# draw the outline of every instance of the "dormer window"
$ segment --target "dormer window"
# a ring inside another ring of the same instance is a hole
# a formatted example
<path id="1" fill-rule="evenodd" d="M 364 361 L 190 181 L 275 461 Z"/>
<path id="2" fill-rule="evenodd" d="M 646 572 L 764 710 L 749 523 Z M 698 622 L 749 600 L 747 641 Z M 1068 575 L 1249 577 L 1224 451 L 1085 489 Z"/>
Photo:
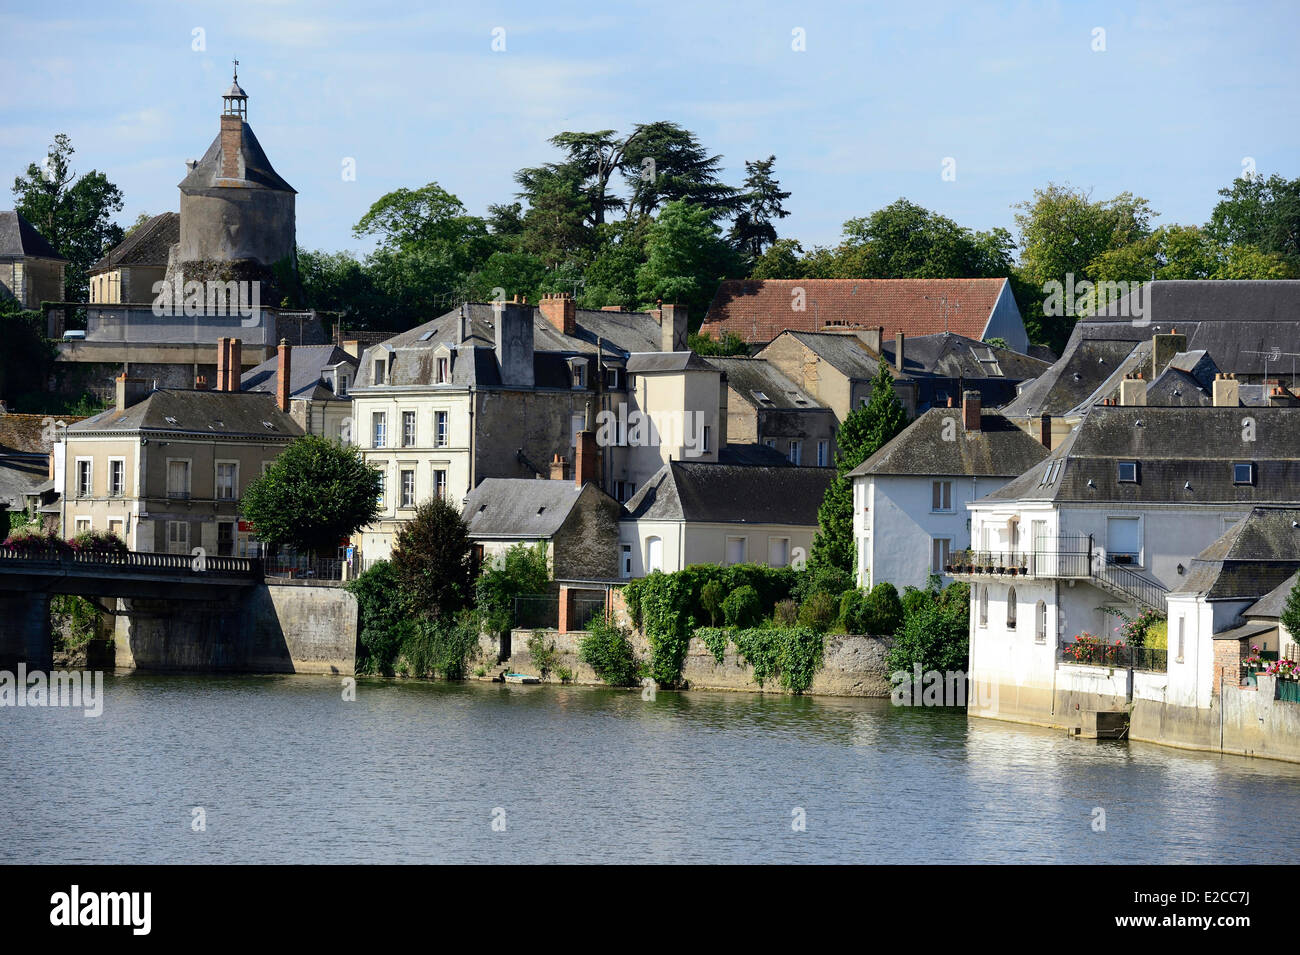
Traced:
<path id="1" fill-rule="evenodd" d="M 337 373 L 337 385 L 335 391 L 337 398 L 344 398 L 348 396 L 349 379 L 347 375 L 342 373 Z"/>
<path id="2" fill-rule="evenodd" d="M 586 378 L 587 362 L 585 359 L 575 357 L 568 360 L 570 371 L 572 387 L 575 389 L 581 389 L 586 387 L 587 377 Z"/>
<path id="3" fill-rule="evenodd" d="M 436 363 L 436 373 L 435 382 L 440 384 L 449 382 L 449 359 L 446 357 L 438 357 Z"/>
<path id="4" fill-rule="evenodd" d="M 373 384 L 378 385 L 382 385 L 386 383 L 386 375 L 387 363 L 385 358 L 379 358 L 374 361 L 373 370 Z"/>
<path id="5" fill-rule="evenodd" d="M 1255 472 L 1253 462 L 1233 462 L 1233 481 L 1234 485 L 1253 485 L 1255 482 Z"/>
<path id="6" fill-rule="evenodd" d="M 1117 467 L 1117 480 L 1121 483 L 1138 483 L 1138 463 L 1135 461 L 1119 461 Z"/>

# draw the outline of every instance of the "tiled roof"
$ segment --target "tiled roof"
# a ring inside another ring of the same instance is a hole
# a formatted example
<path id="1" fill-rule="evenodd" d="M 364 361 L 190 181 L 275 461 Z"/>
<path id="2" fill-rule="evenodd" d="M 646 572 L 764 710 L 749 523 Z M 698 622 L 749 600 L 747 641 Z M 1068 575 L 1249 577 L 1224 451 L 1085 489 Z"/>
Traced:
<path id="1" fill-rule="evenodd" d="M 998 413 L 986 412 L 981 415 L 979 432 L 967 432 L 963 426 L 963 408 L 934 408 L 921 415 L 897 436 L 851 472 L 852 476 L 917 475 L 1017 477 L 1048 456 L 1048 448 Z M 947 430 L 952 432 L 952 439 L 944 439 Z"/>
<path id="2" fill-rule="evenodd" d="M 752 344 L 768 343 L 784 330 L 819 331 L 830 324 L 870 328 L 882 326 L 888 339 L 900 330 L 909 337 L 950 331 L 980 340 L 1007 279 L 1001 278 L 982 279 L 853 279 L 731 280 L 722 282 L 711 304 L 701 331 L 720 338 L 729 332 Z M 804 311 L 792 309 L 796 289 L 803 289 Z M 945 325 L 945 307 L 938 299 L 947 299 L 947 320 Z"/>
<path id="3" fill-rule="evenodd" d="M 66 261 L 38 231 L 24 218 L 14 210 L 9 211 L 0 211 L 0 256 L 31 257 L 51 258 Z"/>
<path id="4" fill-rule="evenodd" d="M 660 520 L 715 523 L 780 524 L 816 527 L 818 509 L 835 474 L 834 469 L 802 467 L 752 467 L 701 462 L 697 463 L 675 461 L 667 464 L 648 480 L 625 506 L 630 519 Z"/>
<path id="5" fill-rule="evenodd" d="M 173 212 L 166 212 L 153 217 L 138 227 L 126 238 L 102 257 L 89 271 L 92 275 L 105 270 L 125 266 L 139 265 L 163 267 L 167 265 L 170 248 L 180 240 L 180 216 Z"/>

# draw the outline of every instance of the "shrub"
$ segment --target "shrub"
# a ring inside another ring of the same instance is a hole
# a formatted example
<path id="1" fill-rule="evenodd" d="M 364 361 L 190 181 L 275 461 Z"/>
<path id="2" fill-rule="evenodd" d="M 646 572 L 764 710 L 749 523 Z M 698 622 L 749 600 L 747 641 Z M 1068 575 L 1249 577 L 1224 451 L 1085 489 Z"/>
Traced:
<path id="1" fill-rule="evenodd" d="M 527 640 L 527 648 L 531 661 L 537 669 L 542 680 L 546 679 L 556 668 L 559 656 L 554 640 L 548 643 L 541 631 L 534 631 Z"/>
<path id="2" fill-rule="evenodd" d="M 837 619 L 838 626 L 846 633 L 862 633 L 863 606 L 866 596 L 861 589 L 854 588 L 843 593 L 840 598 Z"/>
<path id="3" fill-rule="evenodd" d="M 402 644 L 400 654 L 411 675 L 417 677 L 430 677 L 439 676 L 449 680 L 463 679 L 467 675 L 469 662 L 477 656 L 479 645 L 479 625 L 477 615 L 464 610 L 454 618 L 420 619 L 408 633 Z"/>
<path id="4" fill-rule="evenodd" d="M 757 592 L 752 586 L 744 585 L 733 590 L 723 602 L 722 607 L 726 624 L 730 628 L 747 628 L 755 626 L 762 616 L 761 606 Z"/>
<path id="5" fill-rule="evenodd" d="M 361 674 L 392 675 L 397 658 L 404 642 L 412 635 L 414 623 L 408 611 L 405 598 L 391 564 L 386 561 L 379 561 L 345 586 L 358 600 L 359 624 L 356 671 Z"/>
<path id="6" fill-rule="evenodd" d="M 967 668 L 969 627 L 969 588 L 962 584 L 952 584 L 943 594 L 914 590 L 905 593 L 903 600 L 905 618 L 887 654 L 887 664 L 891 671 L 911 671 L 918 663 L 923 671 L 963 671 Z M 920 594 L 921 600 L 912 599 L 910 608 L 908 598 Z"/>
<path id="7" fill-rule="evenodd" d="M 592 668 L 600 679 L 610 686 L 627 686 L 637 684 L 641 666 L 630 640 L 630 634 L 626 629 L 617 627 L 601 619 L 592 620 L 585 636 L 580 640 L 579 651 L 580 659 Z"/>
<path id="8" fill-rule="evenodd" d="M 901 599 L 901 603 L 904 619 L 920 611 L 927 605 L 933 602 L 934 595 L 928 591 L 919 589 L 909 585 L 905 589 Z"/>
<path id="9" fill-rule="evenodd" d="M 75 552 L 102 554 L 124 554 L 129 552 L 128 546 L 122 539 L 111 531 L 83 531 L 68 541 L 68 548 Z"/>
<path id="10" fill-rule="evenodd" d="M 859 622 L 862 629 L 858 632 L 874 635 L 891 635 L 902 625 L 905 616 L 903 605 L 895 588 L 890 582 L 879 582 L 863 599 L 861 616 Z"/>
<path id="11" fill-rule="evenodd" d="M 822 592 L 830 594 L 837 599 L 846 591 L 854 588 L 853 576 L 847 571 L 837 566 L 822 563 L 799 572 L 791 594 L 800 603 L 806 601 L 813 593 Z"/>
<path id="12" fill-rule="evenodd" d="M 800 626 L 822 633 L 829 629 L 835 621 L 838 611 L 836 597 L 826 592 L 819 591 L 810 595 L 801 606 L 799 611 L 798 622 Z"/>
<path id="13" fill-rule="evenodd" d="M 0 546 L 8 551 L 16 553 L 41 553 L 45 552 L 64 553 L 70 550 L 70 545 L 56 534 L 48 531 L 44 532 L 25 531 L 12 534 L 6 538 Z"/>
<path id="14" fill-rule="evenodd" d="M 710 623 L 716 626 L 722 603 L 725 597 L 725 590 L 720 582 L 716 580 L 709 580 L 700 589 L 700 601 L 703 608 L 709 615 Z"/>
<path id="15" fill-rule="evenodd" d="M 794 600 L 788 599 L 779 602 L 774 606 L 773 615 L 773 622 L 775 626 L 782 628 L 796 626 L 798 618 L 798 608 Z"/>
<path id="16" fill-rule="evenodd" d="M 724 660 L 727 640 L 727 632 L 724 628 L 699 628 L 695 634 L 705 645 L 709 650 L 717 663 L 721 664 Z"/>

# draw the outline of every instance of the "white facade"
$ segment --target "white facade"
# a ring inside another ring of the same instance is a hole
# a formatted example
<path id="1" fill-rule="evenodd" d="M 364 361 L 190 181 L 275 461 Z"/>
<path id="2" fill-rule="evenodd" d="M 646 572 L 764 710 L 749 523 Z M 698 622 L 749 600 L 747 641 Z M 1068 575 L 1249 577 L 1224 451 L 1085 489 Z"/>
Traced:
<path id="1" fill-rule="evenodd" d="M 620 521 L 620 570 L 624 578 L 641 577 L 657 569 L 669 574 L 692 564 L 709 563 L 723 565 L 739 563 L 754 563 L 783 568 L 805 559 L 817 528 L 803 525 L 714 523 L 661 520 L 625 520 Z"/>

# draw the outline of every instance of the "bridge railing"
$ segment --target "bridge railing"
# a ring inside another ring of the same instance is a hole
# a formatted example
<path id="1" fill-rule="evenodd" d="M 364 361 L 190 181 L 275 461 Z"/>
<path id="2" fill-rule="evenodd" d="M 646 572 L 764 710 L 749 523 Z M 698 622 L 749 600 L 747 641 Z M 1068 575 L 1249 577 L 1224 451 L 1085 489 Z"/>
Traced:
<path id="1" fill-rule="evenodd" d="M 223 556 L 153 553 L 129 551 L 124 553 L 38 549 L 15 551 L 0 548 L 0 567 L 20 565 L 71 569 L 76 567 L 132 570 L 228 576 L 257 577 L 263 573 L 260 558 Z"/>

